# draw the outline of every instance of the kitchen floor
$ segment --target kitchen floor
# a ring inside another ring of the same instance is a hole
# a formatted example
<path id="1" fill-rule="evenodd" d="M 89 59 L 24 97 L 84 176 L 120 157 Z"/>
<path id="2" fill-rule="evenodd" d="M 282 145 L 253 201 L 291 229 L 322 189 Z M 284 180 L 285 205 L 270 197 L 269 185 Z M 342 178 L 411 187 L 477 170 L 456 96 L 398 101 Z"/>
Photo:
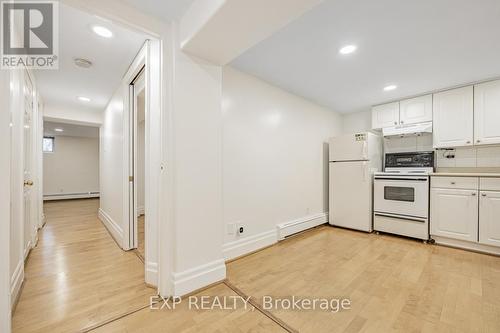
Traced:
<path id="1" fill-rule="evenodd" d="M 393 236 L 370 234 L 323 226 L 291 238 L 269 248 L 227 264 L 227 281 L 198 292 L 197 296 L 226 296 L 246 295 L 251 296 L 257 307 L 239 308 L 231 310 L 188 310 L 186 301 L 174 310 L 149 310 L 149 298 L 155 291 L 144 286 L 143 264 L 134 253 L 120 251 L 97 218 L 97 200 L 83 200 L 64 203 L 49 203 L 46 207 L 48 222 L 42 232 L 39 245 L 31 254 L 26 267 L 26 280 L 20 301 L 14 314 L 14 332 L 55 332 L 84 331 L 113 332 L 361 332 L 415 331 L 484 332 L 500 332 L 500 257 L 491 256 L 423 243 Z M 262 297 L 267 295 L 275 298 L 323 298 L 350 299 L 351 308 L 337 313 L 321 310 L 262 310 Z"/>

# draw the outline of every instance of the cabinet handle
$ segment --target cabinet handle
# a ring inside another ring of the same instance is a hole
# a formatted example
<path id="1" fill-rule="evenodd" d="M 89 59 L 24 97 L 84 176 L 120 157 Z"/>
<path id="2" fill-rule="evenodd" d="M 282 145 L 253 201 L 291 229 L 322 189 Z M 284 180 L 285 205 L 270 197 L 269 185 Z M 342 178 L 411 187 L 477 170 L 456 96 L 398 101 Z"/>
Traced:
<path id="1" fill-rule="evenodd" d="M 451 182 L 451 185 L 455 185 L 456 183 L 455 182 Z"/>
<path id="2" fill-rule="evenodd" d="M 485 197 L 488 195 L 486 193 L 482 193 L 482 196 Z"/>
<path id="3" fill-rule="evenodd" d="M 482 141 L 478 140 L 475 142 L 479 143 Z"/>
<path id="4" fill-rule="evenodd" d="M 398 124 L 396 120 L 394 123 L 394 125 L 397 125 Z"/>
<path id="5" fill-rule="evenodd" d="M 470 144 L 472 142 L 470 141 L 466 141 L 466 144 Z"/>
<path id="6" fill-rule="evenodd" d="M 474 192 L 473 191 L 472 196 L 476 196 L 476 193 Z"/>
<path id="7" fill-rule="evenodd" d="M 404 124 L 404 121 L 400 121 L 401 124 Z"/>

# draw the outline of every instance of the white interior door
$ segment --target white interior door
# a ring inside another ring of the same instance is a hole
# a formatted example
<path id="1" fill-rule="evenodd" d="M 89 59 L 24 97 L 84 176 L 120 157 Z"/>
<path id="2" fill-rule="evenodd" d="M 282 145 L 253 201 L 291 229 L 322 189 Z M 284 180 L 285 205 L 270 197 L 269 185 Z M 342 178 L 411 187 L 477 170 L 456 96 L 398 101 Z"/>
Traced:
<path id="1" fill-rule="evenodd" d="M 33 196 L 33 191 L 32 189 L 34 184 L 33 180 L 34 176 L 33 164 L 33 132 L 34 128 L 33 113 L 33 85 L 27 72 L 25 72 L 24 79 L 24 104 L 23 127 L 23 173 L 24 179 L 23 202 L 23 211 L 24 247 L 24 256 L 27 256 L 32 246 L 34 225 L 34 218 L 32 210 Z"/>
<path id="2" fill-rule="evenodd" d="M 129 134 L 131 139 L 129 168 L 130 172 L 129 185 L 129 196 L 130 200 L 129 204 L 130 214 L 130 227 L 129 240 L 131 248 L 138 248 L 138 197 L 137 188 L 138 172 L 137 159 L 138 137 L 138 96 L 145 88 L 144 67 L 130 86 L 131 105 L 130 106 L 131 113 L 130 122 L 130 132 Z"/>

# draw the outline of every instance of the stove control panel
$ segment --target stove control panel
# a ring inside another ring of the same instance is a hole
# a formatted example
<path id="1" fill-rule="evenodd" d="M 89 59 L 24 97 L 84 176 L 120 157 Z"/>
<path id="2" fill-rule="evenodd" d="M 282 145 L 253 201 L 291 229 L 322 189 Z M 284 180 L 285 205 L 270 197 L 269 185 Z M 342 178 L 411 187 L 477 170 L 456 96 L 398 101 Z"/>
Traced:
<path id="1" fill-rule="evenodd" d="M 385 154 L 385 167 L 388 168 L 434 168 L 434 152 L 409 152 L 407 153 L 389 153 Z"/>

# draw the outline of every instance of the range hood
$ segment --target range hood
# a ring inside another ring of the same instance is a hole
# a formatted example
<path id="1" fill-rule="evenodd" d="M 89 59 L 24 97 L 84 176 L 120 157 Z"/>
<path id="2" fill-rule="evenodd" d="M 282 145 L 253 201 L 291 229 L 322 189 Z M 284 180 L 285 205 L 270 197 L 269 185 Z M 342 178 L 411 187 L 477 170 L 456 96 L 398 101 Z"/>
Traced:
<path id="1" fill-rule="evenodd" d="M 423 123 L 408 125 L 383 128 L 382 131 L 384 137 L 401 137 L 416 136 L 420 136 L 424 134 L 432 133 L 432 121 Z"/>

